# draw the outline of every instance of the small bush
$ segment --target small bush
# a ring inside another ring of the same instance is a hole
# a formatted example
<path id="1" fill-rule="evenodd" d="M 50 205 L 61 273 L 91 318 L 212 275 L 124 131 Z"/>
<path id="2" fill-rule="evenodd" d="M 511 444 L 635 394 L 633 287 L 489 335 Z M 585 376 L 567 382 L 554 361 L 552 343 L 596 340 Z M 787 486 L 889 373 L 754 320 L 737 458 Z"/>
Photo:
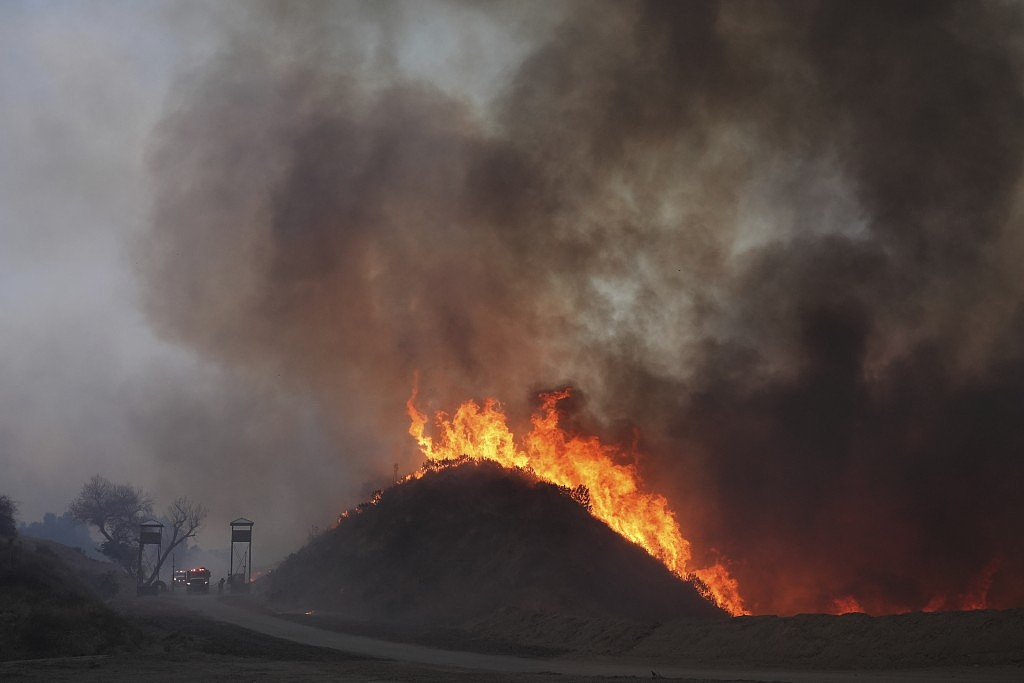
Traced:
<path id="1" fill-rule="evenodd" d="M 106 573 L 98 575 L 93 575 L 90 581 L 90 585 L 101 597 L 106 598 L 114 597 L 119 593 L 120 587 L 120 583 L 118 579 L 117 572 L 111 571 Z"/>
<path id="2" fill-rule="evenodd" d="M 589 512 L 592 512 L 592 506 L 591 495 L 588 488 L 584 484 L 580 484 L 570 491 L 569 497 L 576 502 Z"/>

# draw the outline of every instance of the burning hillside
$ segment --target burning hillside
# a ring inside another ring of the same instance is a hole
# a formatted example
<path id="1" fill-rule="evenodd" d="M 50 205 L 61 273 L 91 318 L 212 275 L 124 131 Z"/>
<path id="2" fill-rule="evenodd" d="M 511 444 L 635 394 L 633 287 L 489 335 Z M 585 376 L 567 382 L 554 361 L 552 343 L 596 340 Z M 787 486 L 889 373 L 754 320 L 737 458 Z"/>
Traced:
<path id="1" fill-rule="evenodd" d="M 720 563 L 701 569 L 690 569 L 691 551 L 689 542 L 684 537 L 664 496 L 643 491 L 640 476 L 634 464 L 625 462 L 620 450 L 595 438 L 569 434 L 559 427 L 558 403 L 571 395 L 572 389 L 541 393 L 541 408 L 531 417 L 532 431 L 518 443 L 506 423 L 506 417 L 496 401 L 488 399 L 482 407 L 471 401 L 462 404 L 453 416 L 437 413 L 436 425 L 440 433 L 436 440 L 426 434 L 427 417 L 416 409 L 413 396 L 406 405 L 412 422 L 409 430 L 429 463 L 451 461 L 463 458 L 494 461 L 506 467 L 525 468 L 543 480 L 573 490 L 586 499 L 586 507 L 620 535 L 644 548 L 680 578 L 693 581 L 709 599 L 733 615 L 745 614 L 737 583 Z"/>
<path id="2" fill-rule="evenodd" d="M 295 399 L 303 414 L 300 433 L 331 456 L 264 460 L 248 470 L 274 473 L 261 490 L 286 489 L 328 514 L 358 486 L 420 464 L 405 434 L 409 376 L 419 369 L 423 387 L 413 425 L 470 397 L 500 396 L 517 430 L 537 387 L 573 385 L 586 394 L 587 433 L 617 436 L 635 428 L 645 458 L 633 465 L 597 441 L 557 433 L 545 408 L 522 442 L 500 432 L 463 449 L 463 422 L 496 418 L 492 403 L 459 408 L 421 448 L 437 457 L 469 455 L 532 468 L 547 481 L 588 488 L 596 515 L 682 576 L 699 575 L 729 611 L 774 614 L 860 610 L 872 613 L 1024 606 L 1024 458 L 1024 346 L 1024 230 L 1024 78 L 1023 11 L 1014 3 L 897 0 L 766 2 L 447 3 L 281 3 L 232 5 L 224 46 L 184 75 L 171 92 L 149 156 L 156 196 L 138 256 L 147 314 L 158 332 L 272 394 Z M 184 446 L 161 446 L 177 477 Z M 189 429 L 167 429 L 160 439 L 186 439 Z"/>
<path id="3" fill-rule="evenodd" d="M 724 614 L 703 598 L 692 585 L 680 580 L 638 546 L 631 544 L 595 518 L 564 490 L 526 474 L 488 462 L 469 462 L 457 467 L 443 467 L 388 489 L 373 503 L 364 505 L 344 517 L 335 529 L 323 534 L 285 561 L 271 576 L 270 596 L 293 607 L 327 609 L 370 620 L 441 623 L 453 625 L 508 609 L 537 610 L 560 614 L 657 620 L 680 616 L 712 616 Z"/>

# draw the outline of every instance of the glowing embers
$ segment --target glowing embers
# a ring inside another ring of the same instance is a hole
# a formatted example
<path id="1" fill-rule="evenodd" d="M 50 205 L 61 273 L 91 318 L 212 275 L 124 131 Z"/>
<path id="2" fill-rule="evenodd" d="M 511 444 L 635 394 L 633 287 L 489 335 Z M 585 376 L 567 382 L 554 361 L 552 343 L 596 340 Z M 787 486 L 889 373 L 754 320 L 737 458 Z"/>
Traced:
<path id="1" fill-rule="evenodd" d="M 691 550 L 689 541 L 684 538 L 664 496 L 643 491 L 641 479 L 635 465 L 618 463 L 619 448 L 601 443 L 600 439 L 570 434 L 560 428 L 556 404 L 570 395 L 572 389 L 541 394 L 542 405 L 531 417 L 532 429 L 518 443 L 507 425 L 506 416 L 495 399 L 487 399 L 482 406 L 473 401 L 464 402 L 452 416 L 440 411 L 435 417 L 435 438 L 426 434 L 428 417 L 415 407 L 415 391 L 407 403 L 410 425 L 409 432 L 416 440 L 422 453 L 431 461 L 490 460 L 507 467 L 527 469 L 543 480 L 589 495 L 591 513 L 621 535 L 639 545 L 679 576 L 694 583 L 704 595 L 733 615 L 746 614 L 736 581 L 722 564 L 700 569 L 690 569 Z"/>

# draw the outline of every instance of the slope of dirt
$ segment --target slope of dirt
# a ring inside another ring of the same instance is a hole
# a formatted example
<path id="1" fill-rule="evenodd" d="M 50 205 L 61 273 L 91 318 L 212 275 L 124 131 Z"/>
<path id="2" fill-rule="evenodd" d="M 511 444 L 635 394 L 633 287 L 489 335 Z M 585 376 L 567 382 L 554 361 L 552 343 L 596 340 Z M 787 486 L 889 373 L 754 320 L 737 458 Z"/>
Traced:
<path id="1" fill-rule="evenodd" d="M 102 597 L 106 598 L 133 593 L 136 589 L 136 580 L 128 575 L 122 568 L 112 562 L 94 559 L 86 555 L 80 550 L 58 542 L 25 535 L 20 537 L 23 545 L 34 544 L 36 550 L 47 549 L 59 558 L 76 576 L 93 589 Z"/>
<path id="2" fill-rule="evenodd" d="M 289 558 L 270 576 L 269 597 L 292 608 L 334 610 L 355 618 L 412 623 L 464 625 L 503 610 L 537 610 L 557 614 L 653 621 L 685 616 L 720 617 L 725 615 L 638 546 L 626 541 L 556 487 L 486 462 L 445 469 L 387 490 L 377 504 L 366 506 Z"/>
<path id="3" fill-rule="evenodd" d="M 100 601 L 104 590 L 115 592 L 116 580 L 102 575 L 82 574 L 62 560 L 52 548 L 52 542 L 37 542 L 27 539 L 17 539 L 13 552 L 0 562 L 0 660 L 105 654 L 137 648 L 138 629 Z"/>
<path id="4" fill-rule="evenodd" d="M 901 669 L 911 667 L 933 667 L 1009 665 L 1024 666 L 1024 609 L 936 613 L 912 613 L 874 617 L 863 614 L 832 615 L 806 614 L 780 618 L 772 616 L 740 617 L 721 622 L 678 620 L 661 625 L 628 652 L 630 656 L 659 657 L 696 663 L 713 662 L 718 665 L 771 666 L 791 666 L 858 669 Z"/>

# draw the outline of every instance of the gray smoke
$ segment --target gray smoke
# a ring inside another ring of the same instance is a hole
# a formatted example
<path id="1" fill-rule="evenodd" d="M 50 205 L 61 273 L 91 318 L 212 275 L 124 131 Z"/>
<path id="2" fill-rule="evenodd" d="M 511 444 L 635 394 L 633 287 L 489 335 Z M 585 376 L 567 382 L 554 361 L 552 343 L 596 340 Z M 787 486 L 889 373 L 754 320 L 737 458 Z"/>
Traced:
<path id="1" fill-rule="evenodd" d="M 761 613 L 832 609 L 834 599 L 852 595 L 869 611 L 960 607 L 982 592 L 993 606 L 1021 605 L 1022 506 L 1016 493 L 1024 431 L 1017 420 L 1024 392 L 1018 191 L 1024 126 L 1019 9 L 1001 4 L 916 2 L 586 3 L 556 6 L 286 3 L 241 10 L 217 57 L 179 78 L 154 138 L 149 164 L 158 194 L 150 230 L 138 247 L 147 313 L 159 331 L 252 381 L 305 401 L 344 461 L 374 477 L 415 463 L 403 406 L 418 370 L 424 407 L 450 409 L 467 398 L 495 395 L 520 417 L 528 412 L 530 389 L 571 381 L 587 396 L 579 421 L 608 436 L 639 431 L 649 486 L 668 494 L 702 563 L 727 558 L 752 609 Z M 438 46 L 452 40 L 467 56 L 436 77 L 422 62 L 431 51 L 406 41 L 421 22 Z M 486 66 L 494 48 L 513 67 L 473 70 L 474 55 Z M 309 467 L 307 449 L 296 446 L 288 456 L 298 470 Z M 282 492 L 301 487 L 308 477 L 281 478 Z M 444 17 L 444 29 L 431 30 L 430 17 Z"/>

